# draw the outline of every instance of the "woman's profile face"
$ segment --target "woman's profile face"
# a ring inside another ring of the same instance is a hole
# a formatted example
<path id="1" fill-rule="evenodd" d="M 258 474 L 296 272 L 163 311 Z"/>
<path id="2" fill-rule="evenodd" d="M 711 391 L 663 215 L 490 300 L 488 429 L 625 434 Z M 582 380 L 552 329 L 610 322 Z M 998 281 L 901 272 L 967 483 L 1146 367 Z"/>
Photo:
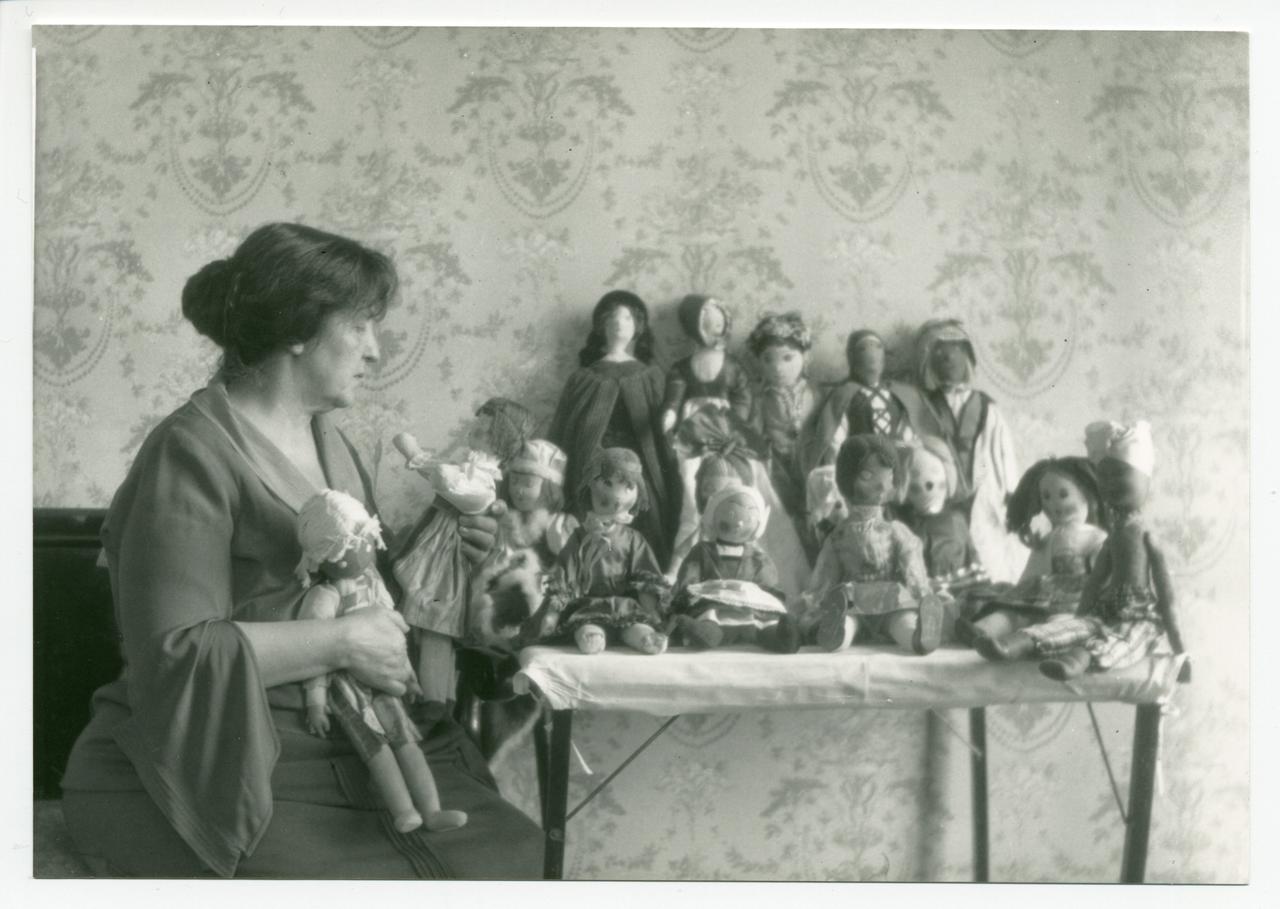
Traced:
<path id="1" fill-rule="evenodd" d="M 380 353 L 374 320 L 359 314 L 337 313 L 326 318 L 318 335 L 305 345 L 298 358 L 302 379 L 302 392 L 308 403 L 319 412 L 353 405 L 360 382 L 378 361 Z"/>
<path id="2" fill-rule="evenodd" d="M 628 306 L 618 305 L 613 308 L 602 317 L 601 328 L 609 348 L 625 347 L 633 341 L 637 332 L 637 325 L 635 317 Z"/>

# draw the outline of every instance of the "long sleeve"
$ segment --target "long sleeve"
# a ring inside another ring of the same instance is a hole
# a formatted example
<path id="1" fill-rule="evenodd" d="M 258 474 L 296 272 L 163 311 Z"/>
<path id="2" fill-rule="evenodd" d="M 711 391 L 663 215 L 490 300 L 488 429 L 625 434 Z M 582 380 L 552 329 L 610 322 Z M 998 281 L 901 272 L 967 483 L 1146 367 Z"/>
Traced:
<path id="1" fill-rule="evenodd" d="M 749 378 L 746 371 L 736 359 L 726 356 L 724 368 L 730 406 L 733 413 L 743 422 L 749 422 L 752 409 L 752 402 L 753 396 Z"/>

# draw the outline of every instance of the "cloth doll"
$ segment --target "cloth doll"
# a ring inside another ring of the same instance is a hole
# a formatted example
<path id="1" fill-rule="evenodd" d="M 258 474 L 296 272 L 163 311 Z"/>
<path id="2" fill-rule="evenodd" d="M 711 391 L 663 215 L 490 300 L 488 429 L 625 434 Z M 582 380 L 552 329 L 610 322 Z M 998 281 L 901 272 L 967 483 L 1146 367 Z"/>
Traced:
<path id="1" fill-rule="evenodd" d="M 465 637 L 468 629 L 467 609 L 471 596 L 471 567 L 464 554 L 458 517 L 489 512 L 497 500 L 497 484 L 502 476 L 501 463 L 518 453 L 532 429 L 534 420 L 524 407 L 506 398 L 493 398 L 480 407 L 468 433 L 468 449 L 461 462 L 443 461 L 422 450 L 408 432 L 397 435 L 394 441 L 410 468 L 419 472 L 433 486 L 434 498 L 425 515 L 409 536 L 407 545 L 393 560 L 393 572 L 403 591 L 401 611 L 412 630 L 413 649 L 419 682 L 427 700 L 446 702 L 452 699 L 454 688 L 454 641 Z"/>
<path id="2" fill-rule="evenodd" d="M 664 564 L 670 557 L 680 509 L 682 489 L 679 468 L 668 434 L 663 431 L 661 415 L 665 381 L 661 370 L 653 364 L 653 340 L 647 308 L 641 298 L 627 291 L 615 290 L 605 294 L 593 309 L 591 331 L 579 356 L 580 366 L 565 383 L 547 438 L 566 452 L 565 489 L 577 490 L 588 464 L 599 449 L 617 447 L 632 449 L 640 459 L 649 508 L 638 516 L 635 525 Z"/>
<path id="3" fill-rule="evenodd" d="M 579 522 L 563 510 L 565 453 L 545 439 L 532 439 L 508 462 L 501 485 L 508 510 L 500 517 L 497 545 L 473 578 L 471 607 L 472 637 L 486 646 L 500 650 L 509 650 L 522 625 L 535 613 L 542 600 L 544 572 L 551 567 Z"/>
<path id="4" fill-rule="evenodd" d="M 732 481 L 711 495 L 703 511 L 703 536 L 681 565 L 669 626 L 678 632 L 687 646 L 698 649 L 716 648 L 722 644 L 757 644 L 767 650 L 783 653 L 795 653 L 800 645 L 799 629 L 776 590 L 778 572 L 771 558 L 757 543 L 767 523 L 768 509 L 757 489 Z"/>
<path id="5" fill-rule="evenodd" d="M 746 422 L 751 418 L 752 396 L 748 376 L 736 358 L 726 352 L 731 325 L 731 316 L 722 302 L 713 297 L 691 294 L 682 299 L 677 310 L 679 321 L 686 334 L 698 346 L 693 354 L 677 361 L 668 373 L 663 403 L 662 426 L 664 432 L 670 432 L 691 414 L 706 408 L 730 411 L 739 421 Z"/>
<path id="6" fill-rule="evenodd" d="M 1008 504 L 1007 525 L 1032 551 L 1018 584 L 992 597 L 976 609 L 971 622 L 961 623 L 966 635 L 979 651 L 994 658 L 997 654 L 990 641 L 1055 615 L 1075 614 L 1085 582 L 1107 535 L 1103 527 L 1103 509 L 1094 466 L 1086 457 L 1064 457 L 1041 459 L 1025 473 Z M 1034 522 L 1047 520 L 1052 529 L 1037 538 L 1034 531 Z"/>
<path id="7" fill-rule="evenodd" d="M 395 829 L 406 833 L 425 824 L 431 832 L 453 829 L 466 825 L 466 812 L 442 809 L 434 778 L 419 744 L 422 737 L 409 717 L 400 698 L 372 689 L 342 670 L 315 677 L 303 683 L 308 729 L 322 738 L 330 731 L 329 715 L 333 716 L 369 769 L 374 787 L 392 814 Z M 384 547 L 378 520 L 369 516 L 360 501 L 340 491 L 325 490 L 305 502 L 297 518 L 297 538 L 303 554 L 297 573 L 307 590 L 300 608 L 299 619 L 333 619 L 363 608 L 394 609 L 391 598 L 374 564 L 376 550 Z"/>
<path id="8" fill-rule="evenodd" d="M 1183 644 L 1174 611 L 1174 593 L 1165 556 L 1145 526 L 1141 510 L 1148 496 L 1155 459 L 1149 424 L 1142 420 L 1130 427 L 1104 421 L 1086 427 L 1086 447 L 1097 462 L 1098 484 L 1106 507 L 1109 530 L 1083 588 L 1077 614 L 1055 617 L 1044 623 L 1020 629 L 993 643 L 989 655 L 1001 660 L 1039 658 L 1042 674 L 1057 680 L 1071 679 L 1087 671 L 1105 671 L 1134 665 L 1150 653 L 1164 634 L 1175 653 L 1183 653 Z"/>
<path id="9" fill-rule="evenodd" d="M 1027 550 L 1016 537 L 1006 532 L 1004 524 L 1006 503 L 1018 480 L 1014 442 L 996 402 L 972 385 L 977 361 L 972 342 L 961 323 L 953 318 L 927 321 L 917 333 L 916 365 L 919 394 L 908 402 L 917 409 L 910 417 L 916 433 L 938 436 L 947 441 L 955 453 L 962 483 L 970 495 L 964 506 L 968 513 L 970 533 L 980 559 L 989 576 L 995 581 L 1012 582 L 1019 576 L 1027 558 Z"/>
<path id="10" fill-rule="evenodd" d="M 755 397 L 755 421 L 767 440 L 770 475 L 779 499 L 799 530 L 803 527 L 805 508 L 804 478 L 800 470 L 797 447 L 800 430 L 818 403 L 819 388 L 806 374 L 806 357 L 812 345 L 811 334 L 798 311 L 772 315 L 763 317 L 748 336 L 747 345 L 761 368 L 761 389 Z"/>
<path id="11" fill-rule="evenodd" d="M 582 518 L 558 556 L 547 583 L 548 592 L 537 615 L 530 619 L 523 634 L 524 640 L 572 640 L 583 653 L 594 654 L 619 643 L 652 656 L 666 651 L 668 636 L 661 632 L 671 593 L 654 553 L 642 535 L 630 526 L 636 514 L 648 506 L 641 461 L 630 449 L 612 448 L 599 451 L 584 471 L 577 497 Z"/>
<path id="12" fill-rule="evenodd" d="M 819 550 L 829 535 L 848 515 L 848 506 L 837 485 L 835 464 L 830 464 L 812 469 L 806 479 L 806 537 L 815 551 Z"/>
<path id="13" fill-rule="evenodd" d="M 898 459 L 894 444 L 885 436 L 867 434 L 850 436 L 841 447 L 835 466 L 838 487 L 847 502 L 848 515 L 823 543 L 805 598 L 809 604 L 807 625 L 813 629 L 816 644 L 826 652 L 847 649 L 857 633 L 867 640 L 889 640 L 919 655 L 930 653 L 942 643 L 945 607 L 942 599 L 932 592 L 920 542 L 904 524 L 886 518 L 883 507 L 894 493 Z"/>

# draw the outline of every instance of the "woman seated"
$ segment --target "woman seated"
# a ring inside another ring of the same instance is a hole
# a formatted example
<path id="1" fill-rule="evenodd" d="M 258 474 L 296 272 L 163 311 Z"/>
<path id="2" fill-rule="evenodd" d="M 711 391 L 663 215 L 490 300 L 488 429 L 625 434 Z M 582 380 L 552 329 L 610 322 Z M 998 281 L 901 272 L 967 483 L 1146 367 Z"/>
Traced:
<path id="1" fill-rule="evenodd" d="M 396 276 L 389 259 L 347 239 L 295 224 L 268 224 L 252 233 L 231 258 L 209 263 L 187 282 L 182 301 L 183 315 L 224 350 L 219 374 L 150 432 L 110 507 L 102 532 L 126 666 L 119 679 L 96 692 L 92 719 L 73 750 L 63 783 L 65 816 L 73 839 L 95 872 L 113 876 L 180 877 L 207 875 L 284 878 L 530 878 L 540 876 L 542 837 L 536 825 L 501 798 L 479 754 L 451 719 L 415 711 L 423 748 L 445 801 L 470 816 L 466 828 L 438 833 L 398 833 L 372 793 L 363 763 L 342 735 L 315 736 L 307 730 L 302 681 L 342 669 L 374 689 L 402 696 L 412 675 L 402 618 L 391 610 L 363 609 L 329 620 L 298 620 L 304 589 L 293 573 L 301 555 L 294 527 L 300 505 L 323 487 L 349 493 L 375 514 L 370 480 L 351 445 L 329 420 L 329 411 L 351 405 L 358 383 L 379 359 L 375 328 L 394 295 Z M 461 530 L 476 561 L 493 545 L 492 519 L 474 518 Z"/>

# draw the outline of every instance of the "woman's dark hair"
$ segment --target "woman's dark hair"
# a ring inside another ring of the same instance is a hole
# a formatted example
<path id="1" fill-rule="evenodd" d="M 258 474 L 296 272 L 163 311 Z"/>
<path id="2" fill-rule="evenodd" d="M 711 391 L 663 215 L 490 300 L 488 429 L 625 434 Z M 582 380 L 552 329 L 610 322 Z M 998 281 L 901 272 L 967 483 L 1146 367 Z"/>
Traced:
<path id="1" fill-rule="evenodd" d="M 1025 545 L 1032 546 L 1031 523 L 1034 517 L 1042 511 L 1039 485 L 1046 474 L 1055 473 L 1065 477 L 1079 488 L 1088 503 L 1087 523 L 1103 527 L 1104 511 L 1095 468 L 1087 458 L 1076 456 L 1058 458 L 1047 458 L 1037 462 L 1023 474 L 1006 507 L 1006 527 L 1009 532 L 1017 534 Z"/>
<path id="2" fill-rule="evenodd" d="M 873 434 L 861 434 L 848 437 L 838 452 L 836 462 L 836 485 L 843 497 L 850 498 L 854 493 L 853 485 L 859 472 L 868 461 L 877 461 L 884 467 L 893 470 L 897 487 L 901 467 L 896 448 L 892 440 L 884 436 Z"/>
<path id="3" fill-rule="evenodd" d="M 325 319 L 338 311 L 380 319 L 385 313 L 398 285 L 395 270 L 389 258 L 352 240 L 303 225 L 277 222 L 260 226 L 243 241 L 231 257 L 208 263 L 187 281 L 182 292 L 182 311 L 199 332 L 223 348 L 223 370 L 232 373 L 257 365 L 269 355 L 289 345 L 308 341 L 318 334 Z"/>
<path id="4" fill-rule="evenodd" d="M 640 362 L 648 364 L 652 361 L 654 341 L 650 327 L 648 310 L 642 299 L 631 291 L 614 290 L 605 294 L 596 304 L 592 313 L 592 326 L 585 345 L 579 353 L 580 366 L 589 366 L 601 359 L 606 351 L 606 341 L 603 326 L 604 319 L 617 308 L 624 306 L 629 309 L 636 324 L 636 332 L 634 344 L 634 355 Z"/>

